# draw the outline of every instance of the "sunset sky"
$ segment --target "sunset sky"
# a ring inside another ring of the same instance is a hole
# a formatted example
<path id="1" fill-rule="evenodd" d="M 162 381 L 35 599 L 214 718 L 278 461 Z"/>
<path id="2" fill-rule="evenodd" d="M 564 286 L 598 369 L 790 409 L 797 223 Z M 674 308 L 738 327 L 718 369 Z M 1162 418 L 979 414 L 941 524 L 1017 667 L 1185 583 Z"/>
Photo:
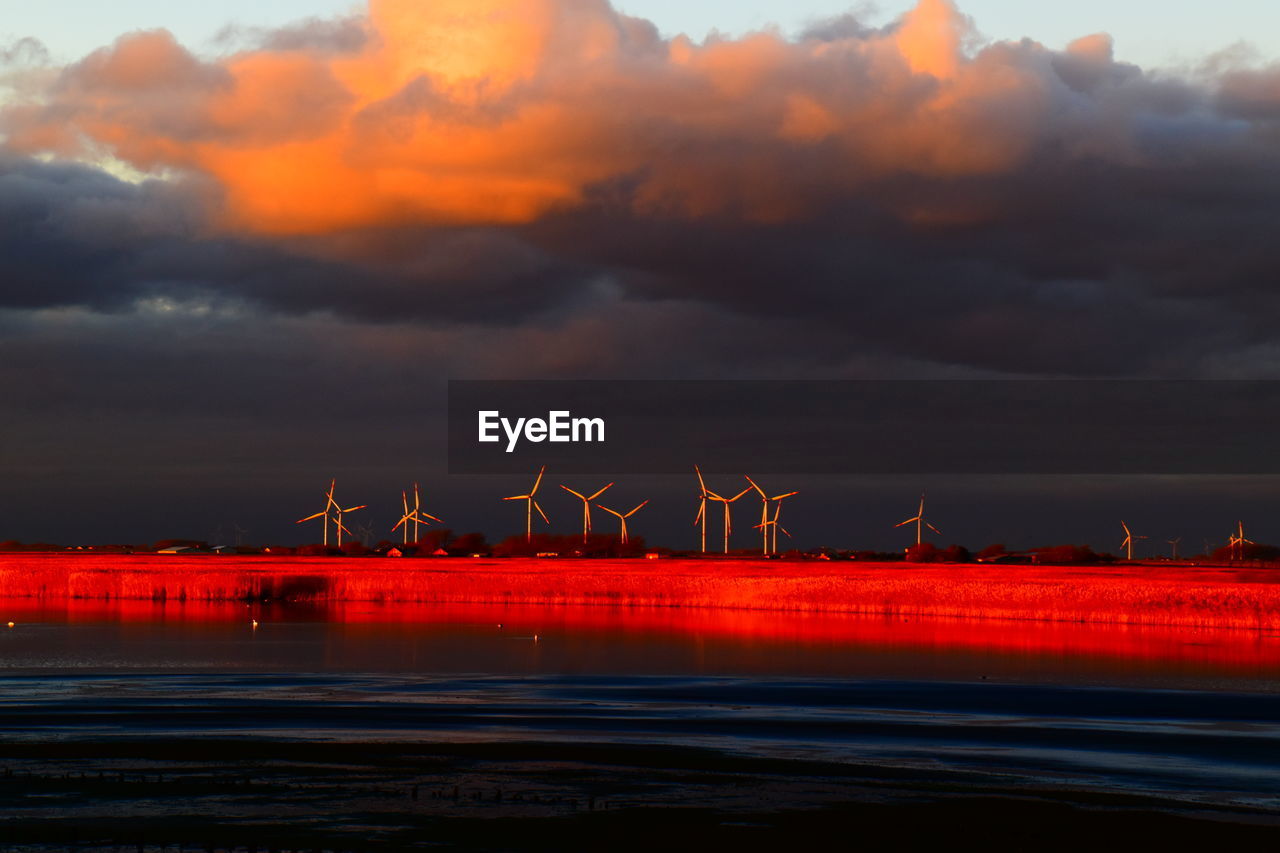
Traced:
<path id="1" fill-rule="evenodd" d="M 109 4 L 35 4 L 5 13 L 0 29 L 0 413 L 0 538 L 143 539 L 208 531 L 238 514 L 257 538 L 296 535 L 289 522 L 330 475 L 393 499 L 406 482 L 440 475 L 443 378 L 1280 377 L 1276 282 L 1280 268 L 1280 31 L 1274 7 L 1232 0 L 1211 4 L 1074 2 L 1055 9 L 1010 0 L 926 1 L 840 15 L 837 4 L 628 2 L 618 11 L 603 0 L 371 0 L 368 6 L 326 2 L 210 3 L 196 11 L 139 0 Z M 1229 524 L 1243 505 L 1260 519 L 1277 514 L 1267 483 L 1149 484 L 1058 484 L 1045 500 L 1096 514 L 1056 523 L 1066 539 L 1110 536 L 1111 512 L 1140 494 L 1191 520 L 1201 498 Z M 505 532 L 486 500 L 507 482 L 441 484 L 463 519 L 454 526 Z M 999 527 L 975 510 L 948 538 L 981 546 Z M 993 506 L 1025 506 L 1027 483 L 984 486 Z M 666 529 L 683 530 L 683 492 L 676 492 Z M 1051 533 L 1047 520 L 1029 517 L 1014 527 Z M 828 506 L 809 526 L 833 525 L 841 514 Z M 888 486 L 909 504 L 916 482 Z"/>

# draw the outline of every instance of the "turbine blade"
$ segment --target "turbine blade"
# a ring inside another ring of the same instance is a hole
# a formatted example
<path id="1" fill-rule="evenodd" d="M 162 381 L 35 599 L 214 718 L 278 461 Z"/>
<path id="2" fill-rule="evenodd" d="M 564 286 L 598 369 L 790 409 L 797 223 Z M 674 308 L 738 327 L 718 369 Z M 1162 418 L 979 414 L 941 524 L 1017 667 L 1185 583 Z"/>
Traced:
<path id="1" fill-rule="evenodd" d="M 504 501 L 523 500 L 528 500 L 532 499 L 532 495 L 518 495 L 520 496 L 515 496 L 503 498 Z"/>
<path id="2" fill-rule="evenodd" d="M 588 500 L 582 494 L 562 484 L 561 483 L 561 488 L 573 495 L 583 500 Z"/>
<path id="3" fill-rule="evenodd" d="M 926 523 L 926 526 L 931 530 L 940 535 L 942 535 L 941 531 L 936 528 L 932 524 Z"/>
<path id="4" fill-rule="evenodd" d="M 701 523 L 704 517 L 706 509 L 706 501 L 705 497 L 700 503 L 699 509 L 696 517 L 693 523 L 694 527 Z"/>
<path id="5" fill-rule="evenodd" d="M 440 519 L 434 516 L 429 514 L 423 513 L 422 515 L 427 519 L 429 519 L 437 523 L 443 524 L 444 522 Z"/>
<path id="6" fill-rule="evenodd" d="M 297 521 L 296 524 L 300 524 L 305 522 L 319 518 L 327 513 L 323 512 L 320 512 Z"/>
<path id="7" fill-rule="evenodd" d="M 614 485 L 614 482 L 611 482 L 592 495 L 586 500 L 595 500 L 606 491 Z"/>
<path id="8" fill-rule="evenodd" d="M 728 501 L 730 503 L 735 501 L 741 498 L 747 494 L 752 490 L 748 488 L 744 490 Z"/>
<path id="9" fill-rule="evenodd" d="M 532 502 L 533 506 L 546 523 L 549 524 L 549 519 L 538 503 L 534 499 Z"/>
<path id="10" fill-rule="evenodd" d="M 800 493 L 797 491 L 793 491 L 793 492 L 782 494 L 769 499 L 775 501 L 779 501 L 792 496 L 798 495 Z"/>
<path id="11" fill-rule="evenodd" d="M 621 519 L 626 518 L 619 512 L 599 504 L 596 504 L 598 508 Z"/>
<path id="12" fill-rule="evenodd" d="M 363 509 L 367 508 L 367 505 L 361 505 L 341 510 L 344 513 L 352 512 Z"/>
<path id="13" fill-rule="evenodd" d="M 749 476 L 745 475 L 744 476 L 755 490 L 760 494 L 763 499 L 768 500 L 767 496 L 763 489 L 753 480 Z"/>
<path id="14" fill-rule="evenodd" d="M 695 470 L 702 490 L 704 494 L 707 492 L 704 479 L 699 466 L 695 465 Z"/>
<path id="15" fill-rule="evenodd" d="M 646 506 L 649 501 L 650 500 L 646 500 L 625 515 L 625 517 L 629 518 L 636 513 L 645 506 Z"/>
<path id="16" fill-rule="evenodd" d="M 540 470 L 535 481 L 535 483 L 530 493 L 531 496 L 536 494 L 546 469 L 545 464 Z"/>

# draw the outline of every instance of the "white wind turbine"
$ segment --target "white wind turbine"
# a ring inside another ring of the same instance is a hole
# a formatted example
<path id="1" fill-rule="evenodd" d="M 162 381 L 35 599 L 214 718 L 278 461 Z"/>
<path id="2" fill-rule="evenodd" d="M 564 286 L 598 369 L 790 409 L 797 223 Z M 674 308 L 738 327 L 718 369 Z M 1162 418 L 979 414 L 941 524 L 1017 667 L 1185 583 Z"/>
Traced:
<path id="1" fill-rule="evenodd" d="M 409 524 L 413 525 L 413 542 L 420 542 L 420 525 L 429 525 L 431 521 L 443 523 L 441 519 L 429 514 L 421 512 L 421 505 L 419 483 L 414 483 L 413 489 L 415 497 L 412 510 L 410 509 L 406 491 L 402 491 L 402 499 L 403 515 L 396 525 L 392 529 L 392 533 L 401 528 L 403 544 L 409 544 Z"/>
<path id="2" fill-rule="evenodd" d="M 336 516 L 334 520 L 336 531 L 337 545 L 340 549 L 342 545 L 344 532 L 351 535 L 351 531 L 344 526 L 343 521 L 343 514 L 367 508 L 367 505 L 359 505 L 344 509 L 332 498 L 332 488 L 330 494 L 330 499 Z"/>
<path id="3" fill-rule="evenodd" d="M 336 484 L 336 480 L 331 480 L 331 484 L 325 496 L 326 502 L 324 510 L 297 521 L 296 524 L 302 524 L 317 519 L 323 519 L 323 543 L 327 548 L 328 544 L 329 511 L 331 506 L 336 505 L 333 496 Z"/>
<path id="4" fill-rule="evenodd" d="M 931 524 L 924 520 L 925 493 L 922 493 L 919 505 L 917 516 L 908 519 L 894 526 L 895 528 L 902 527 L 914 523 L 917 528 L 917 535 L 916 546 L 922 545 L 922 536 L 923 528 L 927 527 L 934 532 L 941 535 L 941 531 Z"/>
<path id="5" fill-rule="evenodd" d="M 1239 560 L 1243 559 L 1244 551 L 1244 545 L 1249 544 L 1256 544 L 1253 540 L 1249 540 L 1244 536 L 1242 521 L 1238 521 L 1238 528 L 1236 533 L 1232 534 L 1229 540 L 1229 546 L 1231 549 L 1233 559 Z"/>
<path id="6" fill-rule="evenodd" d="M 629 512 L 624 514 L 599 504 L 596 505 L 604 511 L 613 515 L 620 519 L 621 526 L 620 533 L 620 540 L 621 544 L 628 544 L 629 538 L 627 520 L 645 506 L 650 501 L 646 500 Z"/>
<path id="7" fill-rule="evenodd" d="M 535 508 L 545 523 L 549 524 L 549 519 L 536 500 L 536 494 L 545 473 L 545 464 L 538 474 L 533 487 L 528 494 L 507 497 L 502 500 L 508 501 L 523 500 L 527 502 L 526 513 L 526 541 L 532 542 L 532 514 Z"/>
<path id="8" fill-rule="evenodd" d="M 583 543 L 587 545 L 589 534 L 592 529 L 590 510 L 590 502 L 593 501 L 615 484 L 611 482 L 590 496 L 586 496 L 562 484 L 561 488 L 583 501 Z"/>
<path id="9" fill-rule="evenodd" d="M 784 528 L 780 524 L 779 520 L 781 508 L 781 501 L 776 505 L 773 519 L 767 519 L 759 525 L 755 525 L 756 529 L 761 529 L 765 531 L 766 537 L 772 529 L 772 544 L 773 552 L 777 553 L 777 534 L 779 530 L 789 538 L 792 538 L 790 533 Z"/>
<path id="10" fill-rule="evenodd" d="M 768 508 L 771 501 L 779 502 L 778 507 L 779 513 L 781 508 L 780 502 L 785 499 L 800 494 L 795 491 L 771 497 L 749 476 L 744 475 L 752 487 L 759 495 L 762 501 L 762 510 L 761 523 L 753 529 L 762 529 L 763 540 L 763 554 L 776 553 L 776 538 L 777 528 L 773 526 L 768 514 Z M 770 527 L 773 527 L 772 548 L 770 541 Z"/>
<path id="11" fill-rule="evenodd" d="M 1167 543 L 1171 545 L 1171 560 L 1178 560 L 1178 548 L 1181 541 L 1182 537 L 1177 537 L 1173 539 L 1167 540 Z"/>
<path id="12" fill-rule="evenodd" d="M 708 490 L 706 496 L 707 500 L 711 501 L 722 502 L 724 509 L 724 553 L 728 555 L 730 536 L 732 531 L 731 512 L 731 504 L 737 501 L 751 491 L 749 487 L 731 498 L 726 498 L 714 492 Z"/>
<path id="13" fill-rule="evenodd" d="M 1120 546 L 1126 549 L 1126 559 L 1131 561 L 1133 558 L 1133 545 L 1135 539 L 1141 540 L 1149 538 L 1146 536 L 1134 536 L 1126 523 L 1122 519 L 1121 523 L 1126 535 Z"/>
<path id="14" fill-rule="evenodd" d="M 700 495 L 698 512 L 694 522 L 695 527 L 701 525 L 701 551 L 704 555 L 707 551 L 706 540 L 707 516 L 707 503 L 709 499 L 709 494 L 699 467 L 695 465 L 695 470 L 698 477 L 700 488 Z"/>

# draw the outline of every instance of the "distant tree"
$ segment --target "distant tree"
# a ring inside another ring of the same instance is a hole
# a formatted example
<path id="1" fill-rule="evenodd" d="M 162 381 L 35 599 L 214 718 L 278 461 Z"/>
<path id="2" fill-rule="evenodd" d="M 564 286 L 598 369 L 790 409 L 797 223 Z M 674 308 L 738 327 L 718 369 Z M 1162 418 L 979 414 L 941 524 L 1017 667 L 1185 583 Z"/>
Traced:
<path id="1" fill-rule="evenodd" d="M 1239 561 L 1272 562 L 1280 560 L 1280 548 L 1268 545 L 1256 543 L 1247 543 L 1242 546 L 1226 546 L 1216 549 L 1212 555 L 1213 560 L 1223 562 Z"/>
<path id="2" fill-rule="evenodd" d="M 301 556 L 315 557 L 322 556 L 341 556 L 343 552 L 335 547 L 318 544 L 303 545 L 296 549 L 296 555 Z"/>
<path id="3" fill-rule="evenodd" d="M 433 530 L 428 530 L 421 536 L 416 544 L 420 555 L 428 556 L 438 549 L 443 548 L 448 549 L 449 544 L 453 537 L 452 529 L 444 528 L 438 528 Z"/>
<path id="4" fill-rule="evenodd" d="M 929 563 L 938 562 L 939 558 L 938 548 L 930 543 L 925 542 L 911 546 L 906 551 L 905 561 L 913 563 Z"/>
<path id="5" fill-rule="evenodd" d="M 204 550 L 208 548 L 208 541 L 187 539 L 164 539 L 156 542 L 154 548 L 156 551 L 179 547 L 183 547 Z"/>
<path id="6" fill-rule="evenodd" d="M 938 554 L 938 561 L 948 563 L 967 563 L 972 562 L 972 555 L 964 546 L 953 544 Z"/>
<path id="7" fill-rule="evenodd" d="M 1044 564 L 1061 565 L 1084 565 L 1096 563 L 1104 559 L 1088 546 L 1066 545 L 1035 548 L 1030 550 L 1036 555 L 1036 562 Z"/>
<path id="8" fill-rule="evenodd" d="M 344 542 L 340 549 L 343 555 L 349 557 L 359 557 L 368 555 L 370 553 L 369 549 L 365 547 L 363 543 L 359 541 Z"/>
<path id="9" fill-rule="evenodd" d="M 450 554 L 465 556 L 475 553 L 487 553 L 491 550 L 483 533 L 473 532 L 456 537 L 450 541 L 447 549 Z"/>

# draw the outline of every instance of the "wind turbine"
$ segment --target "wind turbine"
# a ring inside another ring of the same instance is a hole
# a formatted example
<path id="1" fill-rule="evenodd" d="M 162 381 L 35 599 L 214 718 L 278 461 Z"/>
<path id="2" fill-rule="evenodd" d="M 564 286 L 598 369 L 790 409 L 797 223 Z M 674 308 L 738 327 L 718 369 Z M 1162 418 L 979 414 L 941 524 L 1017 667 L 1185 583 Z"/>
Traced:
<path id="1" fill-rule="evenodd" d="M 914 523 L 917 527 L 917 537 L 916 546 L 922 545 L 922 535 L 923 527 L 927 527 L 934 532 L 941 535 L 941 531 L 931 524 L 924 520 L 925 493 L 922 493 L 918 510 L 917 516 L 908 519 L 896 525 L 895 528 L 902 527 Z"/>
<path id="2" fill-rule="evenodd" d="M 768 512 L 769 502 L 778 501 L 799 494 L 795 491 L 771 497 L 749 476 L 744 475 L 751 486 L 760 496 L 762 501 L 762 510 L 761 523 L 753 529 L 762 529 L 763 539 L 763 554 L 776 553 L 776 527 L 773 532 L 773 543 L 771 548 L 769 532 L 771 524 Z"/>
<path id="3" fill-rule="evenodd" d="M 1171 560 L 1178 560 L 1178 547 L 1182 537 L 1178 537 L 1167 541 L 1171 546 Z"/>
<path id="4" fill-rule="evenodd" d="M 1238 529 L 1237 533 L 1232 535 L 1229 540 L 1229 546 L 1232 550 L 1233 554 L 1233 559 L 1239 560 L 1243 559 L 1244 549 L 1244 544 L 1257 544 L 1245 537 L 1243 531 L 1243 526 L 1242 521 L 1238 521 Z"/>
<path id="5" fill-rule="evenodd" d="M 731 498 L 726 498 L 716 493 L 709 490 L 706 493 L 706 500 L 721 502 L 724 508 L 724 553 L 728 555 L 729 549 L 729 542 L 732 529 L 731 516 L 731 504 L 744 496 L 752 490 L 749 487 Z"/>
<path id="6" fill-rule="evenodd" d="M 326 494 L 326 504 L 324 510 L 297 521 L 296 524 L 300 524 L 320 518 L 323 518 L 323 543 L 327 548 L 328 542 L 329 510 L 335 503 L 333 496 L 336 484 L 336 480 L 331 480 L 331 484 Z"/>
<path id="7" fill-rule="evenodd" d="M 767 519 L 755 528 L 764 530 L 767 537 L 771 528 L 773 540 L 772 545 L 774 554 L 777 550 L 777 533 L 779 530 L 790 539 L 792 535 L 784 528 L 780 525 L 779 520 L 781 509 L 781 502 L 776 505 L 773 519 Z"/>
<path id="8" fill-rule="evenodd" d="M 1128 549 L 1126 559 L 1131 561 L 1133 558 L 1133 545 L 1134 539 L 1147 539 L 1147 536 L 1134 536 L 1126 524 L 1122 519 L 1121 523 L 1126 535 L 1120 547 Z"/>
<path id="9" fill-rule="evenodd" d="M 590 512 L 590 502 L 596 499 L 615 484 L 611 482 L 588 497 L 562 484 L 561 488 L 583 501 L 584 506 L 583 515 L 583 540 L 584 546 L 588 541 L 588 537 L 592 527 Z"/>
<path id="10" fill-rule="evenodd" d="M 420 498 L 419 485 L 415 482 L 414 487 L 415 499 L 413 509 L 409 508 L 406 491 L 402 491 L 402 499 L 403 515 L 396 525 L 392 529 L 392 533 L 403 527 L 402 537 L 403 543 L 407 545 L 409 541 L 409 524 L 413 525 L 414 542 L 420 541 L 420 532 L 419 525 L 429 525 L 431 521 L 442 523 L 441 519 L 426 513 L 420 513 Z"/>
<path id="11" fill-rule="evenodd" d="M 701 525 L 701 552 L 705 554 L 707 550 L 706 544 L 707 508 L 707 503 L 709 494 L 699 467 L 695 465 L 695 470 L 697 474 L 700 486 L 700 496 L 698 512 L 694 522 L 695 526 Z"/>
<path id="12" fill-rule="evenodd" d="M 527 501 L 526 514 L 526 541 L 532 542 L 532 515 L 534 508 L 548 525 L 549 519 L 536 500 L 536 494 L 545 473 L 545 464 L 539 471 L 533 487 L 528 494 L 520 495 L 504 498 L 505 501 L 523 500 Z"/>
<path id="13" fill-rule="evenodd" d="M 627 544 L 629 540 L 628 531 L 627 520 L 645 506 L 650 501 L 646 500 L 630 511 L 624 514 L 604 506 L 597 504 L 599 508 L 619 518 L 621 523 L 621 527 L 620 540 L 621 544 Z"/>
<path id="14" fill-rule="evenodd" d="M 242 546 L 243 544 L 243 538 L 249 531 L 239 526 L 238 523 L 233 522 L 231 526 L 235 534 L 237 547 Z"/>
<path id="15" fill-rule="evenodd" d="M 367 508 L 367 505 L 359 505 L 344 509 L 335 501 L 333 505 L 336 516 L 334 520 L 336 529 L 337 546 L 340 548 L 342 544 L 342 534 L 345 532 L 352 535 L 350 530 L 345 527 L 342 520 L 344 514 Z"/>

